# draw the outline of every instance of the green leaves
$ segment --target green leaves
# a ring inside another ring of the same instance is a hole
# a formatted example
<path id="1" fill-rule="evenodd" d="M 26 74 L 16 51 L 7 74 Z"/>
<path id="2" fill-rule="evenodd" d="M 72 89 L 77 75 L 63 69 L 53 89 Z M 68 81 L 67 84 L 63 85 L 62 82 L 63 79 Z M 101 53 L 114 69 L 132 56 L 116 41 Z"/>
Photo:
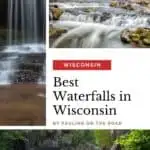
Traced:
<path id="1" fill-rule="evenodd" d="M 20 131 L 12 131 L 6 130 L 8 131 L 2 130 L 4 131 L 0 131 L 0 150 L 11 150 L 13 143 L 12 144 L 13 141 L 18 139 L 19 141 L 19 139 L 23 140 L 24 138 L 24 132 Z"/>
<path id="2" fill-rule="evenodd" d="M 111 135 L 110 130 L 95 130 L 94 132 L 96 144 L 101 147 L 105 146 L 110 147 L 112 144 L 112 139 Z"/>
<path id="3" fill-rule="evenodd" d="M 119 137 L 116 141 L 116 142 L 121 144 L 122 148 L 125 150 L 148 150 L 150 147 L 150 131 L 146 130 L 148 131 L 140 130 L 133 130 L 135 131 L 131 131 L 129 134 Z"/>

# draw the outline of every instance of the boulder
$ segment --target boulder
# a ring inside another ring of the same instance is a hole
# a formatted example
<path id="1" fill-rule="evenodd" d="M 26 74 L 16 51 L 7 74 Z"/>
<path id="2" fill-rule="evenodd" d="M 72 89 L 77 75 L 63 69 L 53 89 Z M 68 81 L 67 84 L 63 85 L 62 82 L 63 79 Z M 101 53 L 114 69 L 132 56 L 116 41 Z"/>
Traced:
<path id="1" fill-rule="evenodd" d="M 110 6 L 113 7 L 117 7 L 118 6 L 118 2 L 113 0 L 113 1 L 110 2 Z"/>
<path id="2" fill-rule="evenodd" d="M 136 47 L 145 47 L 143 48 L 148 47 L 150 47 L 150 28 L 137 28 L 135 29 L 126 29 L 122 31 L 120 37 L 122 42 L 125 43 L 129 43 L 135 46 L 136 44 Z"/>
<path id="3" fill-rule="evenodd" d="M 101 22 L 106 21 L 106 20 L 111 18 L 112 17 L 111 13 L 106 12 L 102 13 L 102 16 L 100 18 L 100 20 Z"/>
<path id="4" fill-rule="evenodd" d="M 59 20 L 60 17 L 63 13 L 63 11 L 60 7 L 59 9 L 57 5 L 56 5 L 52 7 L 50 7 L 50 15 L 52 20 Z"/>
<path id="5" fill-rule="evenodd" d="M 49 30 L 49 34 L 50 38 L 56 38 L 62 35 L 62 34 L 67 32 L 67 30 L 65 29 L 63 29 L 51 27 Z"/>
<path id="6" fill-rule="evenodd" d="M 131 33 L 130 35 L 131 39 L 133 42 L 137 42 L 137 44 L 140 40 L 140 35 L 136 33 Z"/>
<path id="7" fill-rule="evenodd" d="M 150 47 L 150 38 L 145 38 L 144 37 L 143 42 L 145 45 L 149 45 Z"/>
<path id="8" fill-rule="evenodd" d="M 127 29 L 126 29 L 122 31 L 120 37 L 122 42 L 126 43 L 130 43 L 131 42 L 130 35 L 130 31 Z"/>

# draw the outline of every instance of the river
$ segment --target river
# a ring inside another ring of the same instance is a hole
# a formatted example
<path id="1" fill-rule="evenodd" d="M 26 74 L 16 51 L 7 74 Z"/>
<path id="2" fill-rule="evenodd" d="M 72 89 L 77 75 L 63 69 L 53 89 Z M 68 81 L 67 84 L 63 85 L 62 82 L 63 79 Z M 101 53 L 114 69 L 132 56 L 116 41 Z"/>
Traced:
<path id="1" fill-rule="evenodd" d="M 148 13 L 142 13 L 138 10 L 141 8 L 137 8 L 137 11 L 131 11 L 119 8 L 114 8 L 109 6 L 109 0 L 74 0 L 68 1 L 60 0 L 56 2 L 50 1 L 50 5 L 57 5 L 64 10 L 64 12 L 58 21 L 50 21 L 50 25 L 52 25 L 57 28 L 66 29 L 68 32 L 59 38 L 57 39 L 50 39 L 50 47 L 62 48 L 66 47 L 67 48 L 121 48 L 132 47 L 129 45 L 125 44 L 120 41 L 120 34 L 122 30 L 127 28 L 144 27 L 149 27 L 150 25 L 150 14 Z"/>

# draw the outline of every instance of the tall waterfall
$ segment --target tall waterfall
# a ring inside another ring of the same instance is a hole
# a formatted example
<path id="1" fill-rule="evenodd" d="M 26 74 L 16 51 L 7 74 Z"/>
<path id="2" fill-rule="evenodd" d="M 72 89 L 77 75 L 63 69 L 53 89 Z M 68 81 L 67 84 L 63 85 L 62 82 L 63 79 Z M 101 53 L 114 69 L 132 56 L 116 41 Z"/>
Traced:
<path id="1" fill-rule="evenodd" d="M 8 27 L 7 44 L 4 49 L 0 50 L 0 85 L 4 85 L 18 83 L 36 83 L 41 84 L 45 83 L 45 45 L 44 41 L 45 35 L 45 19 L 46 17 L 45 12 L 46 8 L 45 10 L 46 5 L 45 4 L 46 0 L 7 0 L 8 2 L 8 22 L 7 20 Z"/>
<path id="2" fill-rule="evenodd" d="M 37 0 L 8 0 L 8 30 L 9 28 L 8 35 L 8 44 L 10 45 L 19 43 L 18 42 L 18 37 L 20 38 L 20 42 L 24 44 L 25 43 L 37 43 L 38 33 L 38 29 L 37 14 L 38 16 L 37 9 Z"/>

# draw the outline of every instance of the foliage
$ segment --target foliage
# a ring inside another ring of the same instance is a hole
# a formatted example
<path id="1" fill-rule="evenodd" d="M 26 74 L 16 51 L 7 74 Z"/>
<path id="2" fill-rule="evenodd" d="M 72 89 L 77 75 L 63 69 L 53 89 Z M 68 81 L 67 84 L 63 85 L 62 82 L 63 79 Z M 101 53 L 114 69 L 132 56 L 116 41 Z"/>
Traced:
<path id="1" fill-rule="evenodd" d="M 95 130 L 94 133 L 95 137 L 95 141 L 97 145 L 101 147 L 106 146 L 110 147 L 112 144 L 112 137 L 110 131 L 111 130 Z"/>
<path id="2" fill-rule="evenodd" d="M 67 144 L 73 147 L 77 147 L 78 145 L 88 143 L 88 142 L 90 143 L 94 142 L 94 136 L 92 132 L 88 130 L 75 130 L 71 131 L 67 134 L 62 135 L 64 136 L 59 137 L 59 141 L 62 141 L 60 142 L 62 146 L 66 144 Z"/>
<path id="3" fill-rule="evenodd" d="M 150 131 L 146 130 L 148 131 L 140 130 L 134 130 L 132 131 L 128 134 L 122 136 L 118 138 L 116 142 L 121 144 L 121 145 L 123 149 L 124 150 L 148 150 L 150 147 Z"/>
<path id="4" fill-rule="evenodd" d="M 1 132 L 0 130 L 0 150 L 11 150 L 11 149 L 13 145 L 12 141 L 19 140 L 23 140 L 24 138 L 24 132 L 16 131 L 11 131 L 7 130 L 7 131 L 2 130 Z"/>

